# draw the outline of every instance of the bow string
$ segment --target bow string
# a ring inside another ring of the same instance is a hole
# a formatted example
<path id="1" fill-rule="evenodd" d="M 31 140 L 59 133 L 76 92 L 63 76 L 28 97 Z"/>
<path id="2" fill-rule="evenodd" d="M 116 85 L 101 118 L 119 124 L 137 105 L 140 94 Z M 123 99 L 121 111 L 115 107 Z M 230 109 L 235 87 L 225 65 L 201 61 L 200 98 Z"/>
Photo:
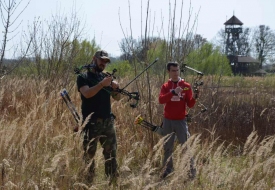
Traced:
<path id="1" fill-rule="evenodd" d="M 192 85 L 193 92 L 194 94 L 194 98 L 195 98 L 198 105 L 199 108 L 200 106 L 200 111 L 198 113 L 194 113 L 194 114 L 189 113 L 191 109 L 189 109 L 186 116 L 187 118 L 187 122 L 190 122 L 196 117 L 202 113 L 206 112 L 207 111 L 207 107 L 202 103 L 199 100 L 199 95 L 198 97 L 199 91 L 199 86 L 202 86 L 204 84 L 202 80 L 202 79 L 204 75 L 202 72 L 195 69 L 191 67 L 187 66 L 187 64 L 183 64 L 183 69 L 181 71 L 184 73 L 186 70 L 187 69 L 192 71 L 196 73 L 197 75 L 193 81 L 194 81 Z"/>

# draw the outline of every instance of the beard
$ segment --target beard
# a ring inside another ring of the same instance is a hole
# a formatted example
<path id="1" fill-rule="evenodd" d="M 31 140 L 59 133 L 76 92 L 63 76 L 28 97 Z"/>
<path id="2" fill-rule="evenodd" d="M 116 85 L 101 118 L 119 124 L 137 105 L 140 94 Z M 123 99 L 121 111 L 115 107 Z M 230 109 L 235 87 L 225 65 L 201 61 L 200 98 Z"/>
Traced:
<path id="1" fill-rule="evenodd" d="M 97 60 L 95 60 L 94 65 L 95 65 L 94 68 L 96 72 L 101 72 L 105 69 L 100 68 L 98 64 Z"/>

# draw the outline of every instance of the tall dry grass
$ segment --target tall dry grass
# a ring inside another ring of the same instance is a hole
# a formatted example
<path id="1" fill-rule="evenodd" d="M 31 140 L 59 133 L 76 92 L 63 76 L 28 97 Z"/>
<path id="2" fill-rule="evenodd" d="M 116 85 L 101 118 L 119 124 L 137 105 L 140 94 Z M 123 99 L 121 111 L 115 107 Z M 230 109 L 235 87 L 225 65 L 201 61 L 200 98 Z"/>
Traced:
<path id="1" fill-rule="evenodd" d="M 86 166 L 82 159 L 83 154 L 81 133 L 73 133 L 73 128 L 76 124 L 71 114 L 59 96 L 59 92 L 63 88 L 62 81 L 58 81 L 54 84 L 46 80 L 40 81 L 28 78 L 5 77 L 0 83 L 0 171 L 0 189 L 271 189 L 275 187 L 274 120 L 274 78 L 232 78 L 216 79 L 212 77 L 206 78 L 205 84 L 201 92 L 200 101 L 208 107 L 208 111 L 196 117 L 189 126 L 192 135 L 183 146 L 176 146 L 173 154 L 175 169 L 174 173 L 165 180 L 160 180 L 159 176 L 161 169 L 163 139 L 155 134 L 151 140 L 151 132 L 138 126 L 134 126 L 134 119 L 139 113 L 149 120 L 148 115 L 146 98 L 143 96 L 137 109 L 130 108 L 125 96 L 121 101 L 112 103 L 114 113 L 117 117 L 116 124 L 118 143 L 118 159 L 120 171 L 120 177 L 117 186 L 108 186 L 109 181 L 104 177 L 102 150 L 99 146 L 96 156 L 96 177 L 93 184 L 89 184 L 85 179 Z M 156 79 L 152 84 L 153 123 L 159 125 L 161 121 L 162 107 L 157 100 L 161 82 Z M 73 101 L 79 110 L 81 104 L 74 80 L 66 86 Z M 189 179 L 187 173 L 191 156 L 193 156 L 197 170 L 197 177 L 193 180 Z M 120 84 L 127 84 L 128 78 L 120 80 Z M 145 81 L 140 83 L 144 90 Z M 149 142 L 153 142 L 154 147 L 149 146 Z M 195 112 L 200 110 L 196 107 Z M 225 85 L 230 87 L 220 87 Z M 129 87 L 129 91 L 134 90 Z"/>

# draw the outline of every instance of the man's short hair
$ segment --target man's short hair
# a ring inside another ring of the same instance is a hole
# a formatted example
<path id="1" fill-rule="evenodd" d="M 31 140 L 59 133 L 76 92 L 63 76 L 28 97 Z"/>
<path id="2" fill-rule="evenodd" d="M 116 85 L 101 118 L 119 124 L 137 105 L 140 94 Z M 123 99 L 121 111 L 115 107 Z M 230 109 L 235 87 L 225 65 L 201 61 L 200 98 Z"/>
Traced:
<path id="1" fill-rule="evenodd" d="M 174 67 L 178 67 L 180 65 L 176 62 L 168 62 L 167 66 L 167 70 L 170 71 L 170 67 L 173 66 Z"/>
<path id="2" fill-rule="evenodd" d="M 102 59 L 106 59 L 110 62 L 111 62 L 109 56 L 108 58 L 108 53 L 104 50 L 100 50 L 96 51 L 96 53 L 94 55 L 94 57 Z"/>

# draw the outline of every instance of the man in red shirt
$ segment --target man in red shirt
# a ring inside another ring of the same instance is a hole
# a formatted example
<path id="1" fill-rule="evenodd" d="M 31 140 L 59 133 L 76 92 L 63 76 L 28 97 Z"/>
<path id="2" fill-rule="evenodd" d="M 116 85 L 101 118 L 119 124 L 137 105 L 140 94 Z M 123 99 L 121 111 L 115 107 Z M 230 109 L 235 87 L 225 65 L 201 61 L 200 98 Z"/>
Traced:
<path id="1" fill-rule="evenodd" d="M 163 174 L 161 174 L 161 178 L 164 178 L 172 172 L 173 172 L 173 164 L 172 155 L 175 137 L 177 137 L 179 143 L 184 144 L 187 140 L 189 134 L 188 129 L 187 123 L 185 117 L 187 113 L 186 110 L 187 105 L 190 109 L 195 105 L 196 101 L 193 95 L 192 89 L 190 84 L 181 79 L 179 75 L 180 71 L 179 64 L 176 62 L 169 62 L 167 65 L 167 69 L 170 78 L 167 82 L 163 84 L 159 95 L 159 104 L 165 104 L 164 109 L 163 129 L 162 134 L 167 137 L 164 144 Z M 191 168 L 190 173 L 194 178 L 196 172 L 191 163 Z"/>

